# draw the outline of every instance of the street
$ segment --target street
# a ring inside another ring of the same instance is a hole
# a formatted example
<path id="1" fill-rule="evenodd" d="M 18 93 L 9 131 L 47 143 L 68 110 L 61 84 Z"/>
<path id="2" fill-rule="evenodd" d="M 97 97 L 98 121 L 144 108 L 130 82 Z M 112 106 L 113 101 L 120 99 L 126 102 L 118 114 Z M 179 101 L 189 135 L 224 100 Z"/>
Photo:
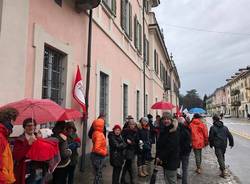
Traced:
<path id="1" fill-rule="evenodd" d="M 232 133 L 234 137 L 235 145 L 233 149 L 228 148 L 227 150 L 226 157 L 226 165 L 229 165 L 229 169 L 236 175 L 243 184 L 250 184 L 249 178 L 250 168 L 249 159 L 250 161 L 250 156 L 249 152 L 250 148 L 250 121 L 248 120 L 243 120 L 231 118 L 225 119 L 224 117 L 223 121 L 225 125 L 229 128 Z M 208 119 L 208 122 L 211 123 L 211 119 Z"/>

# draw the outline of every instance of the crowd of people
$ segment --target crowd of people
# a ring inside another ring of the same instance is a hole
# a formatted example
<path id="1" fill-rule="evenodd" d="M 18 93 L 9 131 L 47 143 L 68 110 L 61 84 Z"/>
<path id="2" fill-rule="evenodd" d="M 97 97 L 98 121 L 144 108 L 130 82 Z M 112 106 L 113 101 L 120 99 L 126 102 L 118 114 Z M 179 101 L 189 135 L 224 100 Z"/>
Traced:
<path id="1" fill-rule="evenodd" d="M 76 128 L 73 122 L 67 122 L 63 121 L 57 122 L 52 130 L 48 129 L 41 129 L 36 132 L 36 119 L 28 118 L 23 121 L 23 134 L 22 134 L 9 143 L 8 137 L 12 132 L 14 122 L 19 114 L 17 110 L 12 108 L 8 108 L 0 111 L 0 184 L 43 184 L 47 183 L 60 184 L 74 184 L 74 173 L 78 158 L 77 148 L 80 147 L 81 142 L 76 133 Z"/>
<path id="2" fill-rule="evenodd" d="M 177 184 L 178 168 L 182 169 L 182 184 L 188 184 L 188 179 L 189 157 L 192 150 L 195 156 L 197 174 L 202 174 L 202 149 L 209 145 L 214 148 L 221 172 L 220 176 L 225 178 L 225 154 L 228 143 L 232 148 L 234 145 L 233 137 L 228 129 L 223 123 L 218 115 L 213 115 L 213 124 L 210 129 L 209 134 L 205 121 L 199 114 L 195 114 L 191 120 L 187 115 L 183 114 L 177 116 L 165 111 L 162 116 L 156 115 L 155 120 L 149 113 L 147 117 L 142 117 L 137 124 L 132 116 L 128 116 L 123 128 L 119 122 L 113 127 L 112 131 L 108 132 L 105 125 L 105 116 L 101 115 L 93 122 L 89 130 L 88 135 L 92 141 L 93 145 L 91 153 L 91 160 L 95 176 L 93 184 L 103 184 L 103 179 L 102 174 L 105 163 L 106 157 L 109 156 L 110 163 L 113 168 L 112 179 L 112 184 L 136 184 L 137 177 L 146 177 L 152 175 L 149 168 L 150 163 L 163 167 L 165 181 L 170 184 Z M 67 122 L 63 121 L 57 122 L 52 130 L 48 129 L 44 129 L 36 130 L 36 119 L 28 118 L 23 121 L 23 133 L 12 142 L 7 139 L 12 132 L 13 124 L 19 114 L 14 108 L 0 109 L 0 184 L 46 184 L 50 181 L 54 184 L 74 184 L 74 175 L 77 163 L 79 157 L 77 151 L 81 144 L 74 122 Z"/>
<path id="3" fill-rule="evenodd" d="M 189 157 L 192 150 L 195 156 L 197 174 L 202 174 L 202 149 L 209 145 L 215 148 L 215 154 L 217 157 L 221 172 L 220 176 L 226 178 L 225 165 L 225 155 L 227 144 L 229 139 L 229 144 L 232 148 L 234 144 L 233 138 L 227 127 L 223 125 L 223 123 L 218 115 L 213 115 L 213 126 L 211 126 L 209 134 L 205 120 L 198 114 L 195 113 L 191 121 L 185 114 L 178 116 L 165 112 L 161 118 L 158 114 L 154 122 L 151 114 L 146 117 L 142 117 L 137 124 L 132 116 L 128 116 L 126 122 L 122 128 L 118 122 L 113 128 L 113 131 L 109 132 L 108 136 L 109 148 L 109 153 L 108 155 L 105 124 L 104 117 L 100 117 L 94 121 L 88 137 L 92 138 L 93 148 L 91 155 L 92 164 L 95 172 L 94 184 L 103 184 L 102 171 L 105 159 L 109 154 L 110 163 L 113 168 L 112 179 L 112 184 L 136 184 L 137 177 L 145 177 L 150 175 L 149 165 L 152 161 L 156 165 L 162 166 L 164 170 L 164 178 L 167 184 L 177 184 L 178 170 L 181 165 L 182 175 L 181 174 L 182 184 L 188 184 L 188 179 Z"/>

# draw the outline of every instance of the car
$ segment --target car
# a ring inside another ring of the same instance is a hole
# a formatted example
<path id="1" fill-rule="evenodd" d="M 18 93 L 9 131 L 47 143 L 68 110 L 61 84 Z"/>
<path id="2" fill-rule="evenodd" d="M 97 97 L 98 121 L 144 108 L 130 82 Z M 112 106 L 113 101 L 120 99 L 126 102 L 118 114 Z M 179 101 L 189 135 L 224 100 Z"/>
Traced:
<path id="1" fill-rule="evenodd" d="M 231 115 L 230 114 L 226 114 L 225 113 L 224 118 L 231 118 Z"/>

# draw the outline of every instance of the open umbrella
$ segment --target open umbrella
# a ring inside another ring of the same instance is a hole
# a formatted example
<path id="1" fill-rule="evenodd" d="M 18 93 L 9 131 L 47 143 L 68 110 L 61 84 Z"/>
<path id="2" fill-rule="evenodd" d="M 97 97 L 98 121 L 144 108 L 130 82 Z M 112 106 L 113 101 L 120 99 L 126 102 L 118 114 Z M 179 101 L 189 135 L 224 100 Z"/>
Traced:
<path id="1" fill-rule="evenodd" d="M 203 109 L 201 108 L 191 108 L 189 111 L 190 114 L 196 114 L 194 113 L 202 114 L 207 112 Z"/>
<path id="2" fill-rule="evenodd" d="M 156 103 L 152 105 L 151 109 L 155 109 L 166 110 L 171 110 L 175 107 L 172 103 L 168 102 L 160 101 L 161 102 L 156 102 Z"/>
<path id="3" fill-rule="evenodd" d="M 77 119 L 82 117 L 83 116 L 82 113 L 74 109 L 65 109 L 65 111 L 59 119 L 59 121 L 68 120 Z"/>
<path id="4" fill-rule="evenodd" d="M 0 109 L 4 109 L 5 108 L 10 107 L 14 108 L 18 110 L 19 114 L 15 122 L 15 125 L 21 125 L 25 119 L 30 118 L 31 118 L 35 119 L 38 124 L 54 121 L 58 121 L 58 120 L 62 115 L 65 111 L 63 108 L 54 102 L 48 99 L 35 99 L 27 98 L 22 100 L 4 105 Z"/>

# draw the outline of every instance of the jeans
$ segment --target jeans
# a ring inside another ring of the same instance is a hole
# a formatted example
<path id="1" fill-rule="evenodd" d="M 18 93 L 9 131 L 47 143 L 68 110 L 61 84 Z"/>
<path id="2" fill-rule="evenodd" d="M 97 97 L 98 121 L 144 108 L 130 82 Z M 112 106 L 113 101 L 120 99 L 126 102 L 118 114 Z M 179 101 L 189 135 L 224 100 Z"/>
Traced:
<path id="1" fill-rule="evenodd" d="M 177 170 L 168 170 L 164 169 L 164 177 L 167 184 L 177 184 Z"/>
<path id="2" fill-rule="evenodd" d="M 67 170 L 68 184 L 73 184 L 74 182 L 74 174 L 76 166 L 77 165 L 69 165 L 68 167 L 67 165 Z"/>
<path id="3" fill-rule="evenodd" d="M 113 167 L 112 180 L 112 184 L 120 184 L 120 176 L 122 168 L 122 166 L 120 167 Z"/>
<path id="4" fill-rule="evenodd" d="M 94 171 L 95 176 L 93 184 L 103 184 L 102 170 L 104 165 L 104 159 L 105 157 L 100 156 L 94 153 L 91 153 L 91 158 L 92 164 Z"/>
<path id="5" fill-rule="evenodd" d="M 202 159 L 202 149 L 193 149 L 195 156 L 196 164 L 197 168 L 200 168 L 201 167 Z"/>
<path id="6" fill-rule="evenodd" d="M 130 179 L 130 184 L 135 184 L 135 176 L 136 170 L 135 172 L 135 167 L 133 167 L 134 161 L 134 159 L 127 159 L 129 160 L 125 160 L 125 164 L 124 164 L 122 172 L 121 183 L 127 183 L 125 182 L 126 180 L 126 175 L 128 171 Z"/>
<path id="7" fill-rule="evenodd" d="M 215 153 L 219 164 L 220 168 L 221 171 L 225 170 L 225 155 L 226 149 L 216 148 L 215 149 Z"/>
<path id="8" fill-rule="evenodd" d="M 181 161 L 182 165 L 181 163 L 182 167 L 182 184 L 187 184 L 188 182 L 187 183 L 188 173 L 189 158 L 190 155 L 189 154 L 187 155 L 181 156 Z"/>

